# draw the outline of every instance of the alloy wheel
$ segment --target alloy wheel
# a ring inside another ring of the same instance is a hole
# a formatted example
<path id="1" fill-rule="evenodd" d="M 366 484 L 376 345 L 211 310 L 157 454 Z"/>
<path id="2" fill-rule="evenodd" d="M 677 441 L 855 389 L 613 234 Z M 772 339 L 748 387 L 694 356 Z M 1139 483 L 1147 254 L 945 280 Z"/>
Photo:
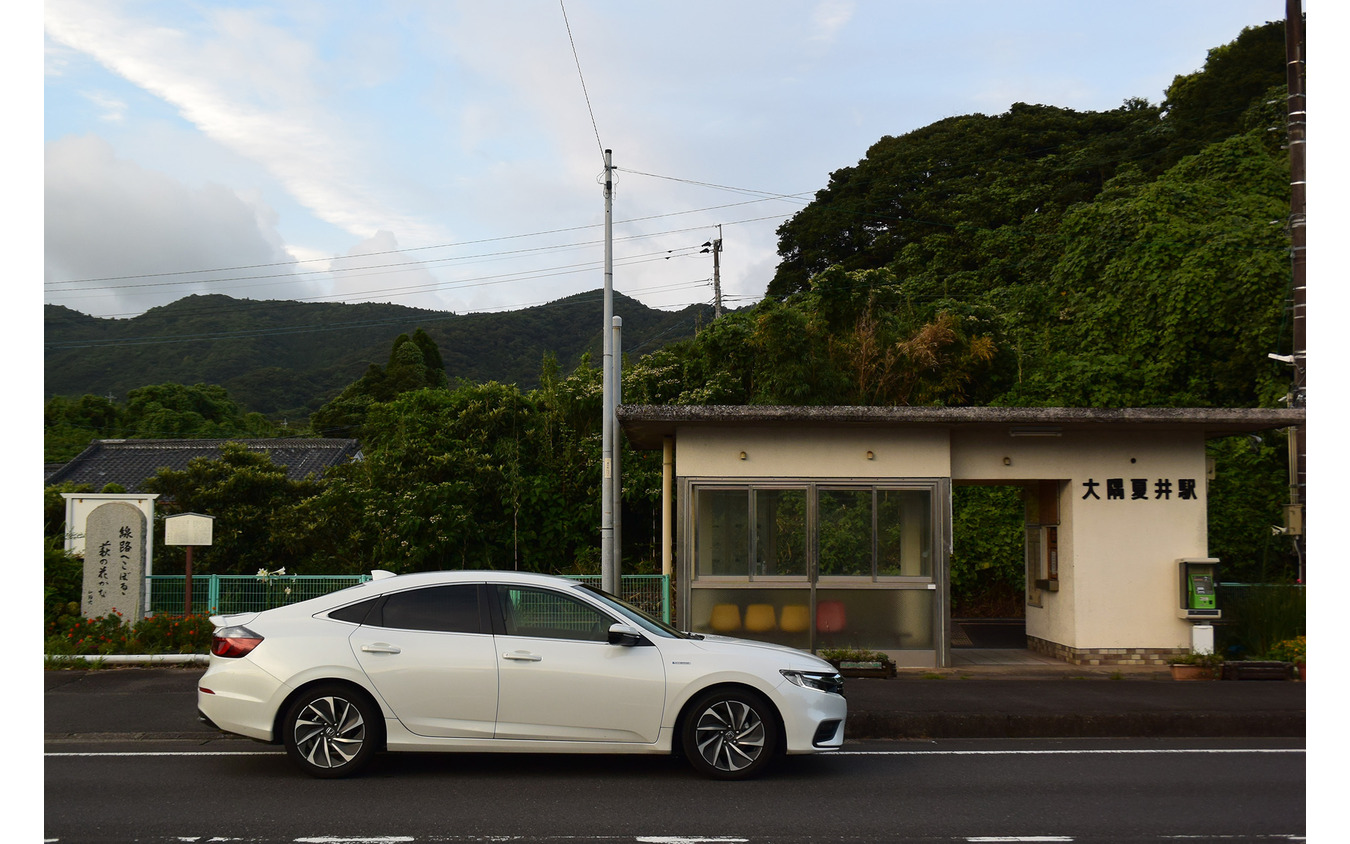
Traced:
<path id="1" fill-rule="evenodd" d="M 723 699 L 714 703 L 702 712 L 697 721 L 696 730 L 696 744 L 698 753 L 707 764 L 718 771 L 730 774 L 740 771 L 754 764 L 764 752 L 766 741 L 766 728 L 761 716 L 749 705 L 737 699 Z"/>
<path id="2" fill-rule="evenodd" d="M 366 725 L 359 708 L 350 701 L 337 696 L 323 696 L 309 701 L 296 716 L 293 727 L 293 737 L 296 750 L 309 764 L 321 769 L 336 769 L 348 764 L 359 754 L 366 741 Z"/>

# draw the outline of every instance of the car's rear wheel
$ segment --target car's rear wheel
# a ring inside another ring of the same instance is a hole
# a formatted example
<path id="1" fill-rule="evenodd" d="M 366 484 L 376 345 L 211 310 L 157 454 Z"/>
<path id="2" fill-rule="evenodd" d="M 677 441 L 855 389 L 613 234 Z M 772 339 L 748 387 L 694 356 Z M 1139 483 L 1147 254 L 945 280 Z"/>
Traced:
<path id="1" fill-rule="evenodd" d="M 325 684 L 308 689 L 292 703 L 283 722 L 284 742 L 288 755 L 303 770 L 314 777 L 331 778 L 348 776 L 362 769 L 378 748 L 379 712 L 375 705 L 363 694 L 350 687 L 339 684 Z"/>
<path id="2" fill-rule="evenodd" d="M 778 731 L 776 711 L 764 699 L 750 692 L 734 689 L 714 690 L 704 694 L 694 701 L 684 722 L 681 740 L 686 758 L 699 773 L 715 779 L 744 779 L 759 775 L 770 762 L 776 750 Z"/>

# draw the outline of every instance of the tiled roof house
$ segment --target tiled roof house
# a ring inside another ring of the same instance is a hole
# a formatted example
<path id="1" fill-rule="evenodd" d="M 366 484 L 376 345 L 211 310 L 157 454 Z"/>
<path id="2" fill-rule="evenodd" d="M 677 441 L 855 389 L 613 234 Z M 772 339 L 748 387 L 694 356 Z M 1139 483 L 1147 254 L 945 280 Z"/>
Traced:
<path id="1" fill-rule="evenodd" d="M 70 462 L 45 477 L 48 485 L 66 482 L 89 485 L 96 492 L 110 483 L 120 484 L 128 493 L 144 492 L 144 483 L 161 468 L 183 471 L 190 460 L 200 457 L 218 460 L 222 443 L 239 441 L 251 451 L 267 452 L 274 463 L 286 467 L 288 477 L 298 481 L 312 474 L 318 476 L 330 468 L 362 457 L 357 439 L 275 438 L 271 439 L 159 440 L 153 439 L 128 439 L 96 440 Z"/>

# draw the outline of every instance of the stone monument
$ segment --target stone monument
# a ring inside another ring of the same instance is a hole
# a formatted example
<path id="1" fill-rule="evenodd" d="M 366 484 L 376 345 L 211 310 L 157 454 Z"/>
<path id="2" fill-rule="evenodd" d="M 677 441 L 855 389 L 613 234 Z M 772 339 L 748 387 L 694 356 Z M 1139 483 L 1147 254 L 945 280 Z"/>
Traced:
<path id="1" fill-rule="evenodd" d="M 99 505 L 88 514 L 84 532 L 84 568 L 82 614 L 86 617 L 98 617 L 118 613 L 129 622 L 139 621 L 143 614 L 147 528 L 146 515 L 136 506 L 126 502 L 117 501 Z"/>

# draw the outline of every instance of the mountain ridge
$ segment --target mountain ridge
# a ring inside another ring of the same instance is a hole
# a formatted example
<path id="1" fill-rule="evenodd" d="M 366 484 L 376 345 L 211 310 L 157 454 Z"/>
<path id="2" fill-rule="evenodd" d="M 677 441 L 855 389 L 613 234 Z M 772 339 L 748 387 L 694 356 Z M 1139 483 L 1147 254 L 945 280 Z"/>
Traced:
<path id="1" fill-rule="evenodd" d="M 309 415 L 360 377 L 371 363 L 384 364 L 396 336 L 421 328 L 438 344 L 451 381 L 514 383 L 526 390 L 536 386 L 544 356 L 553 353 L 562 369 L 571 371 L 588 352 L 597 366 L 602 349 L 603 291 L 593 290 L 512 312 L 459 314 L 384 303 L 310 303 L 281 300 L 237 299 L 223 294 L 193 295 L 125 319 L 94 317 L 61 305 L 44 305 L 44 397 L 112 394 L 120 398 L 136 387 L 162 383 L 222 385 L 243 408 L 273 417 Z M 613 310 L 624 319 L 623 349 L 629 354 L 645 354 L 673 341 L 693 336 L 699 325 L 711 321 L 712 307 L 696 304 L 675 312 L 652 309 L 616 290 Z"/>

